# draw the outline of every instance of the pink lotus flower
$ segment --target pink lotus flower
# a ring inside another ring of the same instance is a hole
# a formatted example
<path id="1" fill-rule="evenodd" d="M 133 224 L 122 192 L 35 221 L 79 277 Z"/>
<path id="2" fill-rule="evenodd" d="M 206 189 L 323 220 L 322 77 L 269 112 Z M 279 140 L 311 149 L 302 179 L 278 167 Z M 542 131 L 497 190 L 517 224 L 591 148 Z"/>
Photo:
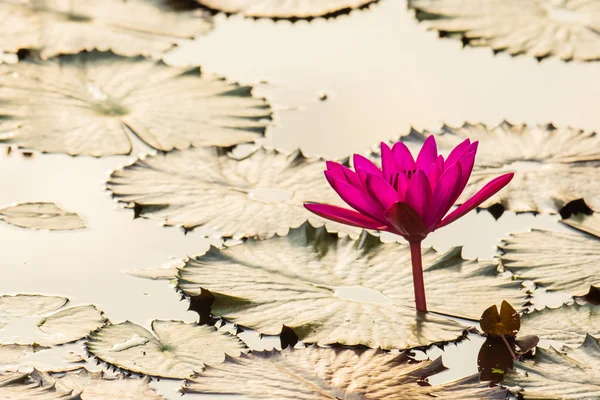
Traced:
<path id="1" fill-rule="evenodd" d="M 417 309 L 421 311 L 427 311 L 422 277 L 421 254 L 421 241 L 430 233 L 459 219 L 495 194 L 511 181 L 514 173 L 509 173 L 493 179 L 477 193 L 453 211 L 447 213 L 465 189 L 473 168 L 478 144 L 467 139 L 454 148 L 446 159 L 438 153 L 434 136 L 428 136 L 415 161 L 405 144 L 399 141 L 390 149 L 385 143 L 381 143 L 381 169 L 365 157 L 355 154 L 353 159 L 355 171 L 335 162 L 327 162 L 326 178 L 332 187 L 352 209 L 348 209 L 327 204 L 307 203 L 304 207 L 322 217 L 345 224 L 364 228 L 391 232 L 402 236 L 410 242 Z"/>

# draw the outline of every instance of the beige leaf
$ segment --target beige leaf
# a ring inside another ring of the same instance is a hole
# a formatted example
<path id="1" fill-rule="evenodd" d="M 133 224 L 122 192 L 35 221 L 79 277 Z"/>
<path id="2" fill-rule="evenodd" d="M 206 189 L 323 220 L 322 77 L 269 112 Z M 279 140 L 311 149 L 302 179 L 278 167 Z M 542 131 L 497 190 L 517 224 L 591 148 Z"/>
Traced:
<path id="1" fill-rule="evenodd" d="M 81 400 L 77 393 L 68 393 L 57 391 L 55 387 L 51 386 L 40 386 L 38 382 L 29 378 L 29 374 L 25 373 L 15 373 L 7 375 L 0 375 L 0 400 Z"/>
<path id="2" fill-rule="evenodd" d="M 542 125 L 529 127 L 525 125 L 511 125 L 506 121 L 493 128 L 489 128 L 483 124 L 474 125 L 466 123 L 460 128 L 444 126 L 435 135 L 440 152 L 448 154 L 454 146 L 468 138 L 479 143 L 475 164 L 469 183 L 457 203 L 463 203 L 494 178 L 504 173 L 516 172 L 510 184 L 482 204 L 483 209 L 498 203 L 508 210 L 520 212 L 556 213 L 569 202 L 583 198 L 592 209 L 600 210 L 600 181 L 594 179 L 600 166 L 600 136 L 595 134 L 572 128 L 556 128 L 550 125 Z M 421 146 L 426 138 L 432 134 L 428 130 L 421 133 L 413 130 L 410 134 L 401 138 L 413 152 Z"/>
<path id="3" fill-rule="evenodd" d="M 459 385 L 452 383 L 440 387 L 422 386 L 419 382 L 444 369 L 440 358 L 434 361 L 414 362 L 404 353 L 389 353 L 379 350 L 368 350 L 333 348 L 322 348 L 314 346 L 303 349 L 287 349 L 280 352 L 275 351 L 257 352 L 237 358 L 228 358 L 222 365 L 208 366 L 198 377 L 188 381 L 189 385 L 183 388 L 184 393 L 238 394 L 250 399 L 296 400 L 333 399 L 357 399 L 422 400 L 431 399 L 433 393 L 441 399 L 504 399 L 507 391 L 496 388 L 490 388 L 478 382 Z"/>
<path id="4" fill-rule="evenodd" d="M 159 61 L 154 61 L 141 57 L 129 58 L 107 53 L 92 52 L 54 58 L 44 62 L 28 61 L 5 67 L 0 77 L 0 114 L 5 117 L 0 123 L 0 141 L 45 152 L 98 156 L 130 153 L 131 145 L 127 131 L 131 130 L 148 145 L 159 150 L 186 149 L 191 146 L 219 145 L 226 146 L 252 141 L 262 136 L 271 113 L 265 99 L 252 97 L 250 87 L 228 82 L 221 78 L 199 72 L 198 68 L 187 70 L 170 67 Z"/>
<path id="5" fill-rule="evenodd" d="M 417 11 L 417 17 L 431 29 L 447 33 L 451 36 L 466 39 L 468 43 L 474 46 L 487 46 L 497 51 L 505 51 L 512 55 L 526 54 L 539 58 L 554 56 L 566 60 L 600 60 L 600 4 L 594 0 L 569 1 L 565 0 L 409 0 L 409 6 Z"/>
<path id="6" fill-rule="evenodd" d="M 10 224 L 25 228 L 45 230 L 72 230 L 85 228 L 85 222 L 75 213 L 64 211 L 53 203 L 21 203 L 14 206 L 11 206 L 0 209 L 0 219 Z"/>
<path id="7" fill-rule="evenodd" d="M 600 238 L 575 231 L 571 233 L 561 233 L 535 229 L 530 232 L 513 234 L 510 238 L 504 240 L 503 245 L 499 246 L 503 254 L 501 258 L 503 265 L 523 280 L 531 280 L 550 290 L 563 291 L 575 296 L 582 296 L 588 294 L 591 286 L 600 288 Z"/>
<path id="8" fill-rule="evenodd" d="M 212 312 L 238 324 L 252 328 L 263 334 L 280 334 L 283 325 L 292 328 L 302 341 L 323 344 L 365 345 L 369 347 L 396 348 L 402 349 L 457 339 L 468 326 L 431 313 L 425 314 L 415 312 L 409 246 L 396 243 L 383 244 L 380 239 L 366 232 L 357 240 L 328 233 L 322 228 L 316 229 L 306 224 L 297 229 L 292 229 L 287 237 L 276 236 L 268 240 L 248 239 L 244 244 L 222 249 L 211 247 L 205 255 L 190 259 L 179 272 L 178 287 L 189 296 L 198 296 L 202 288 L 210 291 L 215 297 Z M 463 260 L 460 248 L 454 248 L 443 255 L 429 248 L 422 251 L 425 269 L 425 283 L 430 310 L 477 320 L 483 311 L 491 304 L 507 300 L 516 306 L 525 302 L 520 283 L 497 277 L 497 263 Z"/>
<path id="9" fill-rule="evenodd" d="M 308 18 L 328 15 L 340 11 L 348 9 L 358 8 L 377 1 L 378 0 L 298 0 L 294 1 L 280 0 L 196 0 L 201 4 L 211 8 L 229 13 L 241 13 L 246 16 L 255 17 L 286 18 Z"/>
<path id="10" fill-rule="evenodd" d="M 8 0 L 0 3 L 0 19 L 3 23 L 0 27 L 0 50 L 15 52 L 20 49 L 38 49 L 42 58 L 47 58 L 60 54 L 73 54 L 85 50 L 111 50 L 115 53 L 128 56 L 141 54 L 148 55 L 165 52 L 182 40 L 204 34 L 212 29 L 212 20 L 208 12 L 196 9 L 186 10 L 176 10 L 170 0 L 105 0 L 92 2 L 84 0 Z"/>
<path id="11" fill-rule="evenodd" d="M 574 228 L 600 238 L 600 213 L 595 213 L 591 215 L 579 214 L 572 215 L 569 219 L 560 220 L 561 222 Z"/>
<path id="12" fill-rule="evenodd" d="M 264 238 L 287 233 L 289 227 L 298 227 L 308 219 L 315 225 L 322 226 L 326 221 L 306 210 L 303 205 L 307 201 L 321 202 L 342 205 L 342 201 L 330 187 L 323 175 L 325 163 L 319 160 L 306 158 L 299 151 L 289 155 L 259 147 L 249 155 L 239 159 L 226 149 L 214 148 L 197 148 L 145 158 L 112 173 L 108 186 L 116 199 L 130 207 L 136 206 L 140 216 L 160 220 L 170 226 L 183 226 L 187 231 L 200 226 L 217 230 L 224 237 L 245 237 L 256 236 Z M 358 234 L 360 229 L 334 223 L 327 222 L 327 227 L 333 230 Z"/>
<path id="13" fill-rule="evenodd" d="M 103 317 L 101 312 L 92 305 L 79 306 L 68 308 L 61 308 L 68 302 L 67 298 L 36 295 L 6 295 L 0 296 L 0 344 L 21 344 L 26 345 L 37 344 L 43 346 L 49 346 L 68 343 L 78 340 L 105 324 L 107 320 Z M 13 325 L 15 329 L 8 329 Z"/>
<path id="14" fill-rule="evenodd" d="M 566 347 L 561 351 L 551 348 L 550 350 L 538 349 L 534 358 L 531 362 L 514 362 L 515 372 L 509 372 L 503 383 L 510 387 L 518 385 L 521 389 L 520 394 L 524 400 L 560 399 L 593 400 L 600 398 L 600 375 L 598 371 L 600 367 L 600 345 L 599 341 L 588 335 L 583 344 L 577 348 L 570 348 Z"/>
<path id="15" fill-rule="evenodd" d="M 136 277 L 149 279 L 154 280 L 166 280 L 170 281 L 176 279 L 178 268 L 184 265 L 183 260 L 175 259 L 166 264 L 165 266 L 157 268 L 138 269 L 127 271 L 126 270 L 127 274 L 131 275 Z"/>
<path id="16" fill-rule="evenodd" d="M 569 306 L 565 306 L 555 309 L 546 309 L 526 314 L 521 317 L 521 327 L 520 336 L 533 335 L 539 336 L 541 339 L 559 342 L 564 345 L 573 346 L 581 346 L 587 334 L 600 338 L 600 307 L 589 304 L 582 305 L 576 304 Z"/>
<path id="17" fill-rule="evenodd" d="M 213 365 L 224 361 L 225 355 L 238 356 L 244 349 L 244 345 L 237 337 L 217 331 L 214 327 L 210 326 L 194 324 L 188 324 L 178 321 L 164 321 L 154 320 L 152 324 L 153 333 L 129 321 L 115 325 L 109 325 L 98 331 L 93 333 L 87 343 L 88 351 L 103 361 L 120 368 L 141 374 L 169 378 L 186 378 L 203 369 L 205 363 Z"/>

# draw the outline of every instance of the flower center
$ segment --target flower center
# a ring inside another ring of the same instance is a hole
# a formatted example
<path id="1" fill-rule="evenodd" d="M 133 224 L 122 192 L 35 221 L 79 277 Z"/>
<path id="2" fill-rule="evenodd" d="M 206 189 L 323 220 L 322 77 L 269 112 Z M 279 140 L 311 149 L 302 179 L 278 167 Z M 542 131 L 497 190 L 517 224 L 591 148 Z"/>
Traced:
<path id="1" fill-rule="evenodd" d="M 391 176 L 390 179 L 390 185 L 396 190 L 398 190 L 398 185 L 400 177 L 401 174 L 405 176 L 410 180 L 416 173 L 417 169 L 413 169 L 411 170 L 404 170 L 398 173 Z"/>
<path id="2" fill-rule="evenodd" d="M 334 295 L 340 299 L 345 300 L 363 303 L 382 305 L 392 305 L 394 301 L 379 291 L 361 286 L 340 286 L 335 288 Z"/>

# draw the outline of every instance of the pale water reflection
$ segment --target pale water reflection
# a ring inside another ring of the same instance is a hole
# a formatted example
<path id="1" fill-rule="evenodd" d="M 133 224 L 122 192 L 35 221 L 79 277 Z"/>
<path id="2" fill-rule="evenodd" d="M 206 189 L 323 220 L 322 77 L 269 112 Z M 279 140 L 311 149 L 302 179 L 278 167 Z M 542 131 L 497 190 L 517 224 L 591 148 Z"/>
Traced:
<path id="1" fill-rule="evenodd" d="M 505 118 L 514 123 L 552 123 L 591 130 L 600 130 L 598 65 L 594 63 L 565 63 L 551 58 L 540 63 L 529 57 L 494 56 L 487 48 L 461 48 L 460 41 L 440 39 L 415 21 L 401 1 L 383 0 L 371 8 L 334 19 L 292 23 L 217 16 L 215 30 L 197 42 L 185 44 L 166 58 L 173 64 L 201 64 L 204 70 L 257 86 L 256 93 L 275 103 L 276 115 L 263 143 L 290 151 L 300 147 L 310 156 L 343 157 L 353 152 L 364 152 L 376 143 L 408 133 L 410 127 L 434 129 L 443 123 L 459 125 L 466 121 L 495 125 Z M 16 153 L 0 157 L 0 204 L 28 201 L 51 201 L 82 216 L 89 228 L 72 232 L 29 231 L 0 223 L 2 254 L 0 293 L 38 293 L 68 296 L 74 305 L 93 303 L 114 322 L 129 320 L 149 328 L 152 319 L 178 319 L 195 322 L 197 314 L 187 311 L 187 303 L 165 282 L 141 279 L 125 274 L 125 270 L 161 267 L 173 257 L 202 254 L 210 245 L 222 243 L 209 230 L 197 229 L 184 235 L 180 229 L 161 227 L 151 220 L 133 219 L 133 212 L 115 204 L 102 187 L 109 171 L 130 161 L 132 157 L 110 157 L 99 159 L 36 154 L 31 159 Z M 424 244 L 442 251 L 462 244 L 465 258 L 493 258 L 499 240 L 512 232 L 523 232 L 532 227 L 565 230 L 556 216 L 517 215 L 506 211 L 497 222 L 488 212 L 474 213 L 429 236 Z M 482 339 L 471 335 L 468 340 L 443 350 L 428 350 L 429 357 L 442 356 L 449 370 L 431 379 L 434 384 L 477 372 L 476 358 Z M 152 383 L 168 399 L 178 399 L 179 382 L 164 380 Z M 272 348 L 278 341 L 275 337 L 261 342 L 255 332 L 243 332 L 240 336 L 255 348 Z M 336 93 L 325 101 L 317 101 L 316 92 Z M 133 155 L 150 151 L 137 140 Z M 184 398 L 224 398 L 219 396 L 188 396 Z"/>

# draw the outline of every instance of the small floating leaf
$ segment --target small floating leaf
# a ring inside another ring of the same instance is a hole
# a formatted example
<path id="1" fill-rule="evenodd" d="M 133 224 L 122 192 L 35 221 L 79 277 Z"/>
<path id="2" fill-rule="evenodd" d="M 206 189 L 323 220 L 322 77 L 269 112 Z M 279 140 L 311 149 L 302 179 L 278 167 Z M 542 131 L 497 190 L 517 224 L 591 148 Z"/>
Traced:
<path id="1" fill-rule="evenodd" d="M 588 334 L 600 339 L 600 306 L 596 306 L 589 304 L 582 305 L 576 304 L 569 306 L 565 306 L 555 309 L 546 309 L 525 314 L 522 318 L 522 334 L 527 335 L 536 335 L 545 340 L 555 341 L 568 346 L 579 346 Z"/>
<path id="2" fill-rule="evenodd" d="M 85 228 L 85 222 L 75 213 L 64 211 L 53 203 L 21 203 L 14 206 L 7 207 L 0 209 L 0 219 L 15 226 L 32 229 L 49 230 L 73 230 Z"/>
<path id="3" fill-rule="evenodd" d="M 223 11 L 229 13 L 241 13 L 247 16 L 252 17 L 289 18 L 305 18 L 316 17 L 331 14 L 338 11 L 361 7 L 377 0 L 297 0 L 292 2 L 285 0 L 196 0 L 200 3 L 211 8 Z"/>
<path id="4" fill-rule="evenodd" d="M 518 386 L 523 389 L 519 391 L 520 398 L 527 400 L 556 399 L 591 400 L 600 398 L 600 375 L 598 371 L 600 367 L 600 342 L 588 335 L 583 344 L 577 348 L 566 347 L 559 351 L 553 348 L 549 350 L 538 349 L 532 361 L 515 363 L 516 372 L 511 372 L 506 376 L 504 384 L 508 386 Z"/>
<path id="5" fill-rule="evenodd" d="M 380 350 L 369 350 L 313 347 L 302 349 L 288 349 L 281 351 L 254 352 L 250 355 L 243 355 L 238 359 L 229 358 L 221 365 L 209 365 L 198 377 L 188 381 L 189 385 L 182 388 L 183 393 L 222 394 L 242 395 L 248 399 L 299 400 L 330 399 L 377 399 L 400 400 L 426 400 L 431 398 L 472 400 L 479 399 L 488 399 L 500 400 L 505 398 L 507 391 L 497 388 L 489 388 L 475 380 L 450 383 L 435 387 L 419 383 L 428 377 L 445 369 L 440 358 L 434 361 L 413 362 L 405 353 L 387 353 Z"/>
<path id="6" fill-rule="evenodd" d="M 433 314 L 416 313 L 414 304 L 409 246 L 396 243 L 383 244 L 378 237 L 365 232 L 357 240 L 328 233 L 323 229 L 305 225 L 291 230 L 287 236 L 276 236 L 268 240 L 248 239 L 244 244 L 222 249 L 211 247 L 205 255 L 188 260 L 179 273 L 178 287 L 189 296 L 198 296 L 203 288 L 214 295 L 213 314 L 268 335 L 280 334 L 284 325 L 294 330 L 300 340 L 322 344 L 364 345 L 374 347 L 402 349 L 457 339 L 468 326 Z M 430 248 L 424 250 L 425 281 L 430 309 L 447 314 L 476 319 L 490 301 L 508 299 L 516 305 L 526 302 L 519 283 L 498 277 L 497 264 L 462 259 L 460 247 L 441 254 Z"/>
<path id="7" fill-rule="evenodd" d="M 149 279 L 154 280 L 166 280 L 170 281 L 176 278 L 178 268 L 184 265 L 184 261 L 177 259 L 170 261 L 167 265 L 159 268 L 138 269 L 129 271 L 126 271 L 128 274 L 136 277 Z"/>
<path id="8" fill-rule="evenodd" d="M 519 315 L 511 305 L 504 300 L 501 305 L 500 314 L 496 305 L 494 305 L 485 310 L 481 317 L 480 322 L 481 329 L 486 335 L 493 336 L 516 336 L 520 329 L 520 319 Z"/>
<path id="9" fill-rule="evenodd" d="M 20 49 L 37 49 L 43 59 L 59 54 L 71 54 L 86 50 L 111 50 L 118 54 L 127 55 L 150 55 L 168 50 L 183 39 L 192 38 L 206 33 L 212 29 L 212 22 L 209 13 L 202 10 L 176 10 L 170 0 L 103 0 L 97 4 L 84 0 L 70 0 L 66 2 L 57 0 L 0 1 L 0 49 L 15 52 Z"/>
<path id="10" fill-rule="evenodd" d="M 127 133 L 130 129 L 143 141 L 153 148 L 164 151 L 210 145 L 227 146 L 256 140 L 264 134 L 271 112 L 265 100 L 251 96 L 251 87 L 234 84 L 216 76 L 203 73 L 197 68 L 187 70 L 170 67 L 160 61 L 155 61 L 141 57 L 129 58 L 107 53 L 92 52 L 58 57 L 42 62 L 28 60 L 5 68 L 0 76 L 0 140 L 6 143 L 46 152 L 99 156 L 131 153 L 131 144 Z"/>
<path id="11" fill-rule="evenodd" d="M 526 54 L 539 58 L 555 56 L 565 60 L 600 60 L 600 34 L 597 28 L 600 23 L 600 7 L 595 0 L 572 1 L 530 0 L 409 0 L 409 6 L 417 11 L 417 17 L 422 20 L 432 29 L 446 33 L 453 37 L 463 38 L 469 44 L 475 46 L 487 46 L 497 51 L 505 51 L 512 55 Z"/>
<path id="12" fill-rule="evenodd" d="M 0 375 L 0 399 L 5 400 L 82 400 L 78 393 L 66 392 L 59 391 L 53 386 L 40 386 L 39 382 L 30 378 L 28 373 L 15 372 L 15 373 L 4 375 Z"/>
<path id="13" fill-rule="evenodd" d="M 175 151 L 139 160 L 124 168 L 113 172 L 107 186 L 115 198 L 130 207 L 136 206 L 140 216 L 160 220 L 170 226 L 183 226 L 187 231 L 200 226 L 214 229 L 227 237 L 257 236 L 266 239 L 276 233 L 285 234 L 290 227 L 298 227 L 308 219 L 314 224 L 321 226 L 326 222 L 304 209 L 304 202 L 311 201 L 342 205 L 341 201 L 322 176 L 326 164 L 320 160 L 306 158 L 299 152 L 288 155 L 272 150 L 258 148 L 242 159 L 236 159 L 228 149 L 213 148 L 195 148 L 184 151 Z M 331 229 L 357 233 L 361 230 L 334 223 L 327 223 Z"/>
<path id="14" fill-rule="evenodd" d="M 513 234 L 510 238 L 503 240 L 503 244 L 499 247 L 503 253 L 500 258 L 504 266 L 523 280 L 531 280 L 550 290 L 563 291 L 575 296 L 584 296 L 590 292 L 590 287 L 600 288 L 600 238 L 575 231 L 571 233 L 561 233 L 543 230 L 534 229 L 530 232 Z"/>
<path id="15" fill-rule="evenodd" d="M 195 324 L 188 324 L 177 321 L 164 321 L 154 320 L 152 324 L 152 333 L 142 327 L 128 321 L 123 323 L 107 326 L 92 334 L 87 343 L 89 352 L 105 362 L 123 369 L 141 374 L 169 378 L 187 378 L 204 367 L 204 363 L 211 364 L 217 364 L 223 361 L 226 355 L 239 356 L 245 347 L 237 337 L 217 331 L 215 327 Z"/>
<path id="16" fill-rule="evenodd" d="M 0 299 L 0 344 L 38 344 L 42 346 L 48 346 L 67 343 L 78 340 L 104 325 L 107 320 L 103 317 L 101 312 L 92 305 L 86 305 L 67 308 L 62 307 L 68 302 L 67 298 L 37 295 L 2 295 Z M 28 331 L 19 330 L 18 337 L 14 339 L 4 331 L 10 324 L 26 320 L 35 321 L 35 325 L 31 323 L 27 325 Z"/>
<path id="17" fill-rule="evenodd" d="M 583 198 L 589 207 L 595 210 L 600 210 L 600 180 L 596 179 L 600 165 L 600 135 L 573 128 L 557 128 L 551 125 L 528 126 L 524 125 L 514 125 L 504 122 L 495 127 L 490 128 L 483 124 L 466 124 L 457 128 L 445 126 L 435 133 L 436 141 L 441 152 L 447 152 L 467 138 L 480 142 L 476 163 L 468 184 L 458 202 L 460 203 L 471 197 L 488 182 L 499 174 L 510 172 L 515 172 L 514 178 L 509 185 L 481 205 L 484 209 L 499 204 L 505 209 L 518 212 L 556 213 L 569 202 Z M 409 146 L 421 147 L 426 138 L 433 133 L 427 131 L 419 132 L 412 130 L 410 134 L 399 139 Z"/>

